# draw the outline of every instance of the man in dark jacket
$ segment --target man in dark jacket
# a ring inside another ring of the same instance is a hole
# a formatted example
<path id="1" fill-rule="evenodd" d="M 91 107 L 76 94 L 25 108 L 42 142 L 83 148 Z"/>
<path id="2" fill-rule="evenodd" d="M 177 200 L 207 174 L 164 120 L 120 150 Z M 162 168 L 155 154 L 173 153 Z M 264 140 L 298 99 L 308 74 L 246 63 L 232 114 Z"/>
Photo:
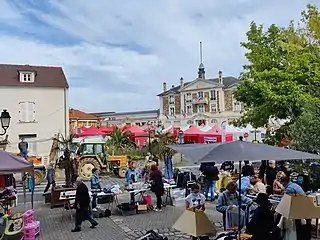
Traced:
<path id="1" fill-rule="evenodd" d="M 219 176 L 219 171 L 214 162 L 213 162 L 202 166 L 202 173 L 204 174 L 205 178 L 206 186 L 206 190 L 205 195 L 207 200 L 214 200 L 215 198 L 215 191 L 216 181 L 219 180 L 218 174 Z"/>
<path id="2" fill-rule="evenodd" d="M 244 165 L 245 164 L 242 168 L 241 174 L 242 172 L 243 177 L 246 177 L 255 175 L 255 172 L 253 167 L 250 163 L 249 161 L 244 161 Z"/>
<path id="3" fill-rule="evenodd" d="M 26 159 L 27 161 L 28 149 L 28 143 L 24 140 L 26 139 L 22 138 L 18 145 L 18 148 L 20 152 L 20 156 Z"/>
<path id="4" fill-rule="evenodd" d="M 71 232 L 80 232 L 81 230 L 81 223 L 86 220 L 87 220 L 91 223 L 91 227 L 89 228 L 95 228 L 98 224 L 92 217 L 90 214 L 89 208 L 90 202 L 90 197 L 88 187 L 83 183 L 82 179 L 78 177 L 76 181 L 77 188 L 76 192 L 76 196 L 74 205 L 76 209 L 75 228 L 71 230 L 73 231 Z"/>

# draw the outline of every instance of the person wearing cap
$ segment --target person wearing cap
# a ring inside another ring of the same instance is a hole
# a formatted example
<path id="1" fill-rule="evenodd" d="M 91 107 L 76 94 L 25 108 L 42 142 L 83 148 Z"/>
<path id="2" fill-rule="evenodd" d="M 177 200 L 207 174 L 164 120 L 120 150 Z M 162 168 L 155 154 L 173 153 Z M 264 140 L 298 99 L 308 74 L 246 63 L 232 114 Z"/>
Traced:
<path id="1" fill-rule="evenodd" d="M 77 185 L 75 201 L 74 205 L 76 210 L 75 224 L 75 228 L 70 231 L 75 232 L 80 232 L 81 230 L 81 226 L 82 222 L 88 220 L 91 224 L 90 228 L 95 228 L 98 224 L 92 217 L 90 213 L 90 197 L 88 188 L 85 183 L 84 184 L 82 178 L 78 177 L 76 180 L 76 187 Z"/>

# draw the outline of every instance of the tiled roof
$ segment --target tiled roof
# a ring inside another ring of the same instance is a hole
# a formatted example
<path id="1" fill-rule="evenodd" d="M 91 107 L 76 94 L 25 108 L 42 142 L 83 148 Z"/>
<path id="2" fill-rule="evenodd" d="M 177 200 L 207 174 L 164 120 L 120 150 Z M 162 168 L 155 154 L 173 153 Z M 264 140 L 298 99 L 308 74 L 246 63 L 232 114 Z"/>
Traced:
<path id="1" fill-rule="evenodd" d="M 159 114 L 159 109 L 155 110 L 144 110 L 140 111 L 124 112 L 106 112 L 94 113 L 90 113 L 97 116 L 105 117 L 110 116 L 114 116 L 131 115 L 148 114 Z"/>
<path id="2" fill-rule="evenodd" d="M 227 77 L 223 77 L 223 84 L 225 88 L 227 88 L 231 87 L 231 85 L 235 84 L 240 82 L 240 80 L 234 77 L 229 76 Z M 180 90 L 180 85 L 174 87 L 170 89 L 157 95 L 158 96 L 163 96 L 170 92 L 178 93 Z M 219 78 L 215 78 L 213 79 L 206 79 L 204 80 L 209 81 L 217 83 L 219 82 Z M 194 81 L 189 81 L 191 82 L 186 82 L 185 85 L 192 83 Z"/>
<path id="3" fill-rule="evenodd" d="M 63 71 L 62 67 L 42 66 L 18 65 L 0 64 L 0 86 L 22 86 L 45 87 L 50 87 L 69 88 L 68 83 Z M 20 82 L 19 75 L 20 71 L 29 71 L 35 73 L 35 81 L 31 83 L 26 83 Z"/>
<path id="4" fill-rule="evenodd" d="M 100 118 L 94 115 L 86 113 L 82 111 L 75 109 L 69 109 L 69 119 L 72 120 L 100 120 Z"/>

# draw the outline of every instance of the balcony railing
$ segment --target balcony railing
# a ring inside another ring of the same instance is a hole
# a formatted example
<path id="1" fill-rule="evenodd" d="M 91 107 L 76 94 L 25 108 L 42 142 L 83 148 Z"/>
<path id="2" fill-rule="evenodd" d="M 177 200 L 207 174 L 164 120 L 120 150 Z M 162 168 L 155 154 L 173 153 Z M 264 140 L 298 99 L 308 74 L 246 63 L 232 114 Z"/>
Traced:
<path id="1" fill-rule="evenodd" d="M 208 100 L 205 98 L 196 98 L 198 99 L 193 99 L 192 102 L 194 104 L 208 104 Z"/>

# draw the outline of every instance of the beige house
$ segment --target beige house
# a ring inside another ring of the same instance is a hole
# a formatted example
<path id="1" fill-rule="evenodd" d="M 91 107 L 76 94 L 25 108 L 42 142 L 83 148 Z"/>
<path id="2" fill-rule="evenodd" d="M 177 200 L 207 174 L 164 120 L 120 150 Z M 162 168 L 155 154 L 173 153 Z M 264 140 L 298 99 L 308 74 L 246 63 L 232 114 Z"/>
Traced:
<path id="1" fill-rule="evenodd" d="M 80 127 L 84 126 L 89 127 L 91 126 L 100 127 L 101 123 L 101 119 L 98 117 L 92 114 L 89 114 L 79 110 L 70 108 L 72 109 L 69 110 L 69 121 L 70 127 L 69 125 L 70 130 L 73 130 Z"/>
<path id="2" fill-rule="evenodd" d="M 67 80 L 61 67 L 34 66 L 24 65 L 12 65 L 0 64 L 0 95 L 1 109 L 7 109 L 11 116 L 11 122 L 7 132 L 9 143 L 7 147 L 7 151 L 14 152 L 18 152 L 17 144 L 23 137 L 29 144 L 29 155 L 36 155 L 44 157 L 48 157 L 52 142 L 51 138 L 59 132 L 65 135 L 69 135 L 69 118 L 68 95 L 68 85 Z"/>
<path id="3" fill-rule="evenodd" d="M 180 79 L 180 84 L 177 86 L 173 86 L 169 89 L 167 89 L 167 84 L 163 82 L 163 92 L 159 94 L 160 106 L 160 114 L 159 119 L 163 122 L 165 126 L 172 125 L 181 126 L 190 124 L 199 125 L 203 124 L 212 126 L 217 124 L 221 126 L 241 116 L 241 103 L 236 101 L 233 96 L 233 92 L 239 83 L 238 79 L 230 76 L 224 77 L 221 70 L 218 73 L 218 78 L 206 78 L 204 65 L 201 63 L 198 70 L 198 77 L 191 81 L 185 82 L 183 78 Z"/>

